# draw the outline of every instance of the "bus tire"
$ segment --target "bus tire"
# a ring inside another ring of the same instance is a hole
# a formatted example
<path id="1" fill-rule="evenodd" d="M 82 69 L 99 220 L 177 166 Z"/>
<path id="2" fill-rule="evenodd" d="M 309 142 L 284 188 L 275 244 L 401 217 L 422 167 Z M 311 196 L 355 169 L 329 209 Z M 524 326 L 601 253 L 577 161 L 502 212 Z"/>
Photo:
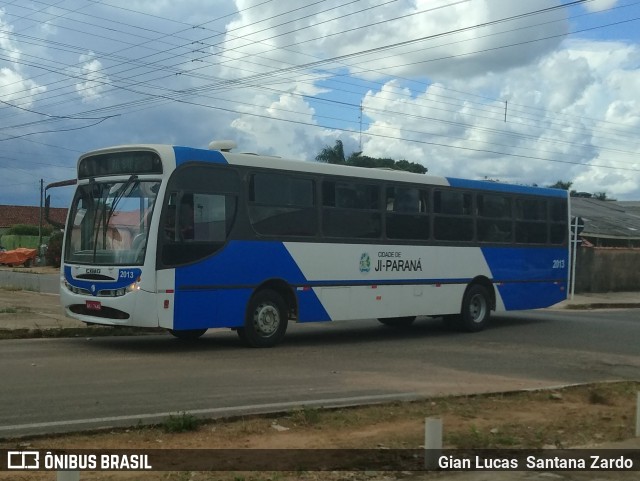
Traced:
<path id="1" fill-rule="evenodd" d="M 286 304 L 278 293 L 269 289 L 265 289 L 260 291 L 253 295 L 248 304 L 247 312 L 244 326 L 237 329 L 238 335 L 243 342 L 250 347 L 262 348 L 275 346 L 284 338 L 288 324 L 288 312 Z"/>
<path id="2" fill-rule="evenodd" d="M 468 332 L 477 332 L 483 330 L 486 326 L 489 320 L 491 309 L 490 297 L 486 288 L 478 284 L 473 284 L 467 290 L 463 298 L 461 312 L 459 320 L 461 329 Z"/>
<path id="3" fill-rule="evenodd" d="M 188 341 L 193 341 L 199 339 L 208 329 L 198 329 L 182 330 L 178 330 L 168 329 L 169 333 L 175 337 L 181 340 Z"/>
<path id="4" fill-rule="evenodd" d="M 403 316 L 405 317 L 383 318 L 378 318 L 379 322 L 386 326 L 397 328 L 406 328 L 411 326 L 415 320 L 417 316 Z"/>

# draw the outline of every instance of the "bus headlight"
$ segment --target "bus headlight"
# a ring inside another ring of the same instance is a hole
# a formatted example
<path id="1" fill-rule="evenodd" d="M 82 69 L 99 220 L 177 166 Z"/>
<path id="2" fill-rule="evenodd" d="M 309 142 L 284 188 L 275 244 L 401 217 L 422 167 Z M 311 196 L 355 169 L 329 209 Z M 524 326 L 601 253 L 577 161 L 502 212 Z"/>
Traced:
<path id="1" fill-rule="evenodd" d="M 125 288 L 121 289 L 123 291 L 122 296 L 126 293 L 132 292 L 140 290 L 140 282 L 141 278 L 139 276 L 135 283 L 133 283 L 129 285 Z"/>

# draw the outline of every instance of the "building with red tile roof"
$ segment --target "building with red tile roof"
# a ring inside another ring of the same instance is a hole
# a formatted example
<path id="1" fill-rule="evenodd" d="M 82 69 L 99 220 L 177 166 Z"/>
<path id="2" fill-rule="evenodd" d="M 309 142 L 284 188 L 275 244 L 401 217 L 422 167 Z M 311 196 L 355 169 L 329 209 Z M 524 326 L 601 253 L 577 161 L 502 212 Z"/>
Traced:
<path id="1" fill-rule="evenodd" d="M 35 206 L 0 205 L 0 235 L 6 232 L 12 226 L 18 224 L 39 226 L 40 220 L 40 207 Z M 68 208 L 52 208 L 50 210 L 50 218 L 55 222 L 65 224 Z M 43 212 L 43 226 L 51 227 L 44 218 L 44 209 Z"/>

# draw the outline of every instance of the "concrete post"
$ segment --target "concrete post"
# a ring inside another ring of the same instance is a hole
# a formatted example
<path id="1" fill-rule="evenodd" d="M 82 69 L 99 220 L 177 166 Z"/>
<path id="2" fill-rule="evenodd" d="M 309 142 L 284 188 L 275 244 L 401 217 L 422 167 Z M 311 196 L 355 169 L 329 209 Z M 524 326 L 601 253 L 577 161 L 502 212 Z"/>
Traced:
<path id="1" fill-rule="evenodd" d="M 443 444 L 443 426 L 442 419 L 438 418 L 425 418 L 425 440 L 424 445 L 425 453 L 424 460 L 426 470 L 433 470 L 438 469 L 438 459 L 440 456 Z"/>
<path id="2" fill-rule="evenodd" d="M 58 471 L 57 474 L 56 481 L 79 481 L 80 479 L 80 472 L 78 471 Z"/>
<path id="3" fill-rule="evenodd" d="M 636 401 L 636 438 L 640 438 L 640 391 L 638 391 L 638 397 Z"/>

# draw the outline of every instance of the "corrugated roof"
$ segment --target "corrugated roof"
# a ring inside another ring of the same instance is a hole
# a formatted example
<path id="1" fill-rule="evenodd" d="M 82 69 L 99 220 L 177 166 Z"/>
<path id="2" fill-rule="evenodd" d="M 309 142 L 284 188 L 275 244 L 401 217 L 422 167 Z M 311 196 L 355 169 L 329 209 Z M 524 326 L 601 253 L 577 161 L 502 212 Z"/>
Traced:
<path id="1" fill-rule="evenodd" d="M 591 198 L 585 198 L 571 197 L 571 215 L 582 217 L 584 221 L 585 227 L 582 233 L 583 236 L 593 237 L 627 239 L 640 239 L 640 202 L 604 201 Z"/>

